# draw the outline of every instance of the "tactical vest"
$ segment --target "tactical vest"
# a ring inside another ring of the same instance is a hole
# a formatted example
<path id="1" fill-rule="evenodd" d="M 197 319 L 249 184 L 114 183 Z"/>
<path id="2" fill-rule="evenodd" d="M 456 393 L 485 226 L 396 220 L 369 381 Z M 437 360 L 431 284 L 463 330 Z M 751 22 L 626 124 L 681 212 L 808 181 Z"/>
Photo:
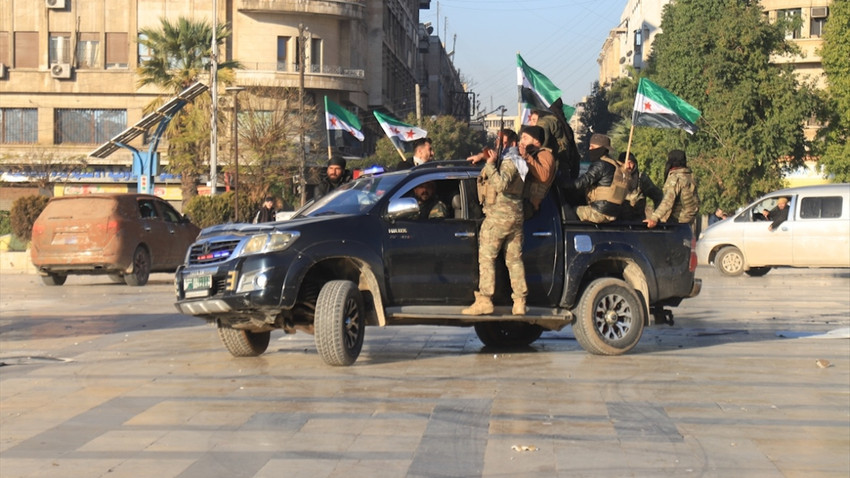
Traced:
<path id="1" fill-rule="evenodd" d="M 630 175 L 624 163 L 619 163 L 604 155 L 600 160 L 607 162 L 616 168 L 610 186 L 597 186 L 587 193 L 588 202 L 605 201 L 618 205 L 622 204 L 629 188 L 629 179 Z"/>

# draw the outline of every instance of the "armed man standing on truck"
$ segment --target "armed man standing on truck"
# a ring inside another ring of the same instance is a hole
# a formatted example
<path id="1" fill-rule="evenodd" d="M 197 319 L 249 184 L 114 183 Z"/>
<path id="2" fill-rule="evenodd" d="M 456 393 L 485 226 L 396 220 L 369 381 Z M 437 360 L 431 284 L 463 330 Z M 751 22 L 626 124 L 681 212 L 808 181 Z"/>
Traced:
<path id="1" fill-rule="evenodd" d="M 591 136 L 588 153 L 591 160 L 591 164 L 585 173 L 578 178 L 562 185 L 567 191 L 576 190 L 585 192 L 587 205 L 578 206 L 575 210 L 577 217 L 582 221 L 597 223 L 606 223 L 616 220 L 621 211 L 621 207 L 628 190 L 629 175 L 623 163 L 619 163 L 607 155 L 611 150 L 610 138 L 606 135 L 596 133 Z"/>
<path id="2" fill-rule="evenodd" d="M 686 153 L 681 150 L 673 150 L 668 153 L 668 159 L 665 169 L 665 183 L 663 187 L 663 199 L 651 216 L 644 221 L 649 228 L 653 228 L 660 222 L 689 224 L 694 229 L 696 216 L 699 209 L 699 198 L 696 184 L 691 171 L 687 166 Z"/>
<path id="3" fill-rule="evenodd" d="M 479 176 L 479 197 L 482 201 L 485 218 L 481 226 L 479 237 L 479 287 L 475 294 L 475 302 L 469 307 L 462 310 L 463 315 L 482 315 L 491 314 L 494 310 L 492 299 L 495 289 L 495 261 L 500 250 L 505 249 L 505 260 L 511 283 L 513 304 L 512 311 L 513 315 L 524 315 L 526 311 L 527 286 L 525 278 L 525 271 L 521 255 L 522 251 L 523 201 L 524 178 L 529 169 L 516 146 L 510 146 L 505 150 L 501 164 L 497 163 L 498 153 L 490 149 L 485 150 L 486 163 Z M 481 159 L 479 154 L 468 158 L 474 163 Z"/>
<path id="4" fill-rule="evenodd" d="M 528 165 L 531 175 L 526 177 L 523 195 L 524 201 L 524 215 L 525 219 L 532 217 L 539 209 L 542 201 L 555 178 L 556 170 L 556 162 L 551 150 L 542 146 L 544 134 L 543 128 L 536 126 L 525 126 L 520 132 L 519 152 Z"/>

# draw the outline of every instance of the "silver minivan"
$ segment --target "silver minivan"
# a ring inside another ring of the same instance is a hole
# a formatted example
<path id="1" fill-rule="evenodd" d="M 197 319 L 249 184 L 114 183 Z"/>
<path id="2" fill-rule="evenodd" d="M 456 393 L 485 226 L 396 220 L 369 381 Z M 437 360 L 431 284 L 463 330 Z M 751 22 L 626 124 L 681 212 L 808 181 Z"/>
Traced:
<path id="1" fill-rule="evenodd" d="M 752 203 L 728 218 L 710 226 L 702 233 L 697 243 L 697 254 L 700 265 L 715 265 L 720 272 L 733 277 L 745 273 L 751 276 L 765 275 L 772 267 L 850 267 L 850 184 L 845 183 L 789 188 L 770 193 Z M 774 211 L 781 197 L 787 200 L 787 219 L 772 228 L 773 220 L 767 212 Z"/>

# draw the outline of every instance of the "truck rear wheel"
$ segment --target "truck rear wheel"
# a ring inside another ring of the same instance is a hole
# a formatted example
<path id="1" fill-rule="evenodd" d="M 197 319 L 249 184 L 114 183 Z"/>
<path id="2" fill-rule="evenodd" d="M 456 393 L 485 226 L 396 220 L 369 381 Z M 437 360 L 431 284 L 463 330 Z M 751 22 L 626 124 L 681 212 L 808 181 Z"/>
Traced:
<path id="1" fill-rule="evenodd" d="M 477 335 L 484 345 L 494 347 L 523 347 L 529 345 L 538 339 L 544 330 L 540 326 L 523 322 L 509 321 L 494 321 L 492 322 L 478 322 L 474 324 L 474 328 Z"/>
<path id="2" fill-rule="evenodd" d="M 317 299 L 314 323 L 315 341 L 318 352 L 326 364 L 334 366 L 345 366 L 353 364 L 360 354 L 364 338 L 365 326 L 364 305 L 361 293 L 352 281 L 337 280 L 326 283 L 322 288 Z"/>
<path id="3" fill-rule="evenodd" d="M 632 349 L 640 340 L 644 325 L 644 316 L 642 303 L 635 290 L 622 280 L 612 278 L 596 279 L 588 285 L 581 297 L 577 310 L 577 316 L 573 331 L 578 342 L 587 352 L 597 355 L 620 355 Z"/>
<path id="4" fill-rule="evenodd" d="M 256 333 L 245 330 L 235 329 L 219 322 L 218 325 L 218 332 L 220 339 L 230 353 L 236 357 L 249 357 L 258 356 L 266 351 L 270 341 L 270 331 Z"/>
<path id="5" fill-rule="evenodd" d="M 723 274 L 729 276 L 740 276 L 744 271 L 744 260 L 743 255 L 739 249 L 733 246 L 728 246 L 721 249 L 716 256 L 714 262 L 718 270 Z"/>

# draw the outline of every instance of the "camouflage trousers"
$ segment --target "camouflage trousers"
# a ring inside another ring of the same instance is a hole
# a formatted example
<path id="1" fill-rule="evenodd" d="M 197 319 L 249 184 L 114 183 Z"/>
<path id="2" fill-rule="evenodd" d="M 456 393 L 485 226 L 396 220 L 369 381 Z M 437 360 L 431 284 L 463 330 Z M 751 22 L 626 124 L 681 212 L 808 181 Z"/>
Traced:
<path id="1" fill-rule="evenodd" d="M 576 208 L 576 214 L 581 221 L 590 222 L 600 224 L 615 221 L 616 217 L 603 214 L 588 205 L 584 205 Z"/>
<path id="2" fill-rule="evenodd" d="M 521 255 L 523 237 L 522 224 L 522 214 L 515 218 L 485 217 L 481 227 L 479 243 L 479 293 L 491 299 L 495 291 L 495 262 L 500 250 L 504 247 L 506 265 L 508 270 L 513 293 L 512 299 L 524 299 L 528 294 L 524 266 Z"/>

